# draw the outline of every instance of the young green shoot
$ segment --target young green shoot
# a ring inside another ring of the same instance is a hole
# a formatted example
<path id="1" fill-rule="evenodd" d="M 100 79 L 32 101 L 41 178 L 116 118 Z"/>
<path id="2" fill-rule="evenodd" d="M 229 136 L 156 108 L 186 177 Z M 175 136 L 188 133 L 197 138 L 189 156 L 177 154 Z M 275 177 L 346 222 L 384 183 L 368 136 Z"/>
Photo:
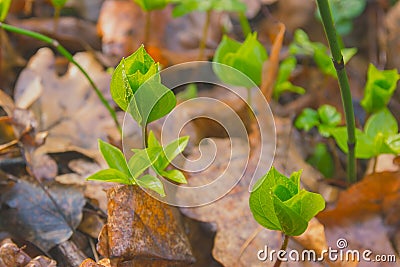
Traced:
<path id="1" fill-rule="evenodd" d="M 151 26 L 151 17 L 152 11 L 157 10 L 164 9 L 170 1 L 171 0 L 134 0 L 134 2 L 138 4 L 142 9 L 145 13 L 146 18 L 144 36 L 143 42 L 144 44 L 148 44 L 150 40 Z"/>
<path id="2" fill-rule="evenodd" d="M 356 171 L 356 164 L 355 149 L 356 143 L 354 110 L 353 107 L 352 98 L 347 73 L 345 68 L 345 64 L 335 27 L 331 12 L 330 6 L 328 0 L 316 0 L 318 5 L 319 12 L 320 12 L 324 28 L 332 54 L 333 65 L 334 65 L 338 79 L 341 96 L 345 114 L 348 138 L 347 141 L 348 152 L 347 167 L 347 178 L 350 183 L 355 182 L 357 178 Z"/>
<path id="3" fill-rule="evenodd" d="M 321 211 L 325 208 L 325 201 L 320 194 L 309 192 L 304 189 L 300 189 L 300 178 L 302 171 L 292 173 L 290 177 L 285 176 L 272 167 L 269 172 L 262 177 L 254 186 L 253 190 L 250 194 L 249 205 L 254 218 L 259 224 L 267 229 L 281 231 L 284 235 L 284 241 L 281 249 L 285 250 L 286 248 L 289 236 L 298 236 L 305 232 L 308 226 L 309 221 Z M 274 266 L 279 266 L 280 262 L 278 260 Z"/>
<path id="4" fill-rule="evenodd" d="M 397 83 L 400 78 L 400 76 L 397 69 L 389 70 L 379 70 L 372 64 L 370 64 L 368 69 L 367 80 L 364 91 L 364 97 L 361 101 L 361 105 L 367 113 L 371 114 L 376 112 L 386 107 L 393 94 L 397 87 Z"/>
<path id="5" fill-rule="evenodd" d="M 184 150 L 188 142 L 189 137 L 181 137 L 164 146 L 157 140 L 153 132 L 148 133 L 147 127 L 149 123 L 165 116 L 176 106 L 176 98 L 172 91 L 163 85 L 162 86 L 159 70 L 159 64 L 155 62 L 142 46 L 130 56 L 122 59 L 120 63 L 115 70 L 112 77 L 110 87 L 112 97 L 119 107 L 130 114 L 142 129 L 142 135 L 143 149 L 132 149 L 134 155 L 127 161 L 121 151 L 118 148 L 99 140 L 99 148 L 109 166 L 109 169 L 101 171 L 89 177 L 88 180 L 96 180 L 126 184 L 131 185 L 137 185 L 154 191 L 160 195 L 165 196 L 163 184 L 159 178 L 149 174 L 150 166 L 158 175 L 177 183 L 187 183 L 186 179 L 181 171 L 174 169 L 167 169 L 172 160 Z"/>
<path id="6" fill-rule="evenodd" d="M 54 32 L 57 32 L 59 23 L 59 19 L 61 10 L 65 5 L 68 0 L 51 0 L 51 2 L 54 8 Z"/>
<path id="7" fill-rule="evenodd" d="M 173 17 L 179 17 L 195 11 L 204 12 L 206 13 L 206 17 L 203 28 L 202 35 L 199 46 L 199 54 L 198 59 L 203 61 L 204 57 L 204 52 L 206 45 L 210 23 L 211 15 L 211 11 L 216 11 L 237 12 L 242 13 L 246 12 L 246 5 L 238 0 L 206 0 L 208 1 L 200 0 L 171 0 L 178 5 L 173 10 Z"/>
<path id="8" fill-rule="evenodd" d="M 262 72 L 263 64 L 269 58 L 265 48 L 257 39 L 257 32 L 249 34 L 243 43 L 238 42 L 226 36 L 224 36 L 215 53 L 213 60 L 213 62 L 227 65 L 235 69 L 240 71 L 250 78 L 253 83 L 236 75 L 233 75 L 225 68 L 220 69 L 218 65 L 213 65 L 214 71 L 221 81 L 231 85 L 240 86 L 247 88 L 247 103 L 249 106 L 249 112 L 251 115 L 251 88 L 255 85 L 261 86 Z"/>
<path id="9" fill-rule="evenodd" d="M 289 56 L 280 63 L 277 78 L 275 83 L 274 86 L 273 96 L 276 101 L 278 101 L 281 95 L 285 92 L 289 92 L 296 93 L 301 95 L 305 93 L 306 92 L 304 88 L 293 84 L 289 81 L 291 73 L 295 70 L 297 62 L 296 58 L 293 56 Z"/>

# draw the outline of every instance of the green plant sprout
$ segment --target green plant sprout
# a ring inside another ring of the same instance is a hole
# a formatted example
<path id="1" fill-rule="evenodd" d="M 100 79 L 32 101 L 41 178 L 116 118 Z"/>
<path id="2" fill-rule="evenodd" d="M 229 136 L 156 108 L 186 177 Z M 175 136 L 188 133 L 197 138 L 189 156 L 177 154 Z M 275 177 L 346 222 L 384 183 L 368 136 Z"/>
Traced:
<path id="1" fill-rule="evenodd" d="M 333 158 L 331 154 L 328 149 L 327 145 L 323 143 L 318 143 L 315 147 L 311 157 L 309 157 L 306 161 L 322 173 L 325 177 L 329 178 L 333 176 L 335 172 L 335 163 Z"/>
<path id="2" fill-rule="evenodd" d="M 362 14 L 366 7 L 367 1 L 365 0 L 329 0 L 329 2 L 337 31 L 341 35 L 346 35 L 350 33 L 353 29 L 353 20 Z M 321 21 L 321 16 L 317 9 L 316 14 L 317 18 Z"/>
<path id="3" fill-rule="evenodd" d="M 145 33 L 143 41 L 144 44 L 148 44 L 149 40 L 150 40 L 151 26 L 151 15 L 152 11 L 157 10 L 163 9 L 167 6 L 170 1 L 171 0 L 134 0 L 134 2 L 138 4 L 146 14 L 145 31 Z"/>
<path id="4" fill-rule="evenodd" d="M 71 63 L 75 65 L 88 81 L 98 97 L 102 103 L 106 108 L 111 116 L 118 130 L 121 132 L 121 128 L 114 110 L 110 105 L 100 90 L 92 79 L 89 75 L 84 69 L 62 45 L 58 41 L 47 36 L 39 33 L 17 27 L 4 23 L 0 21 L 0 29 L 4 29 L 6 31 L 15 33 L 27 36 L 38 40 L 48 44 L 52 46 Z"/>
<path id="5" fill-rule="evenodd" d="M 251 104 L 251 93 L 250 89 L 255 85 L 261 85 L 263 64 L 267 60 L 268 56 L 265 48 L 257 39 L 257 33 L 256 32 L 247 36 L 243 44 L 224 35 L 222 40 L 217 49 L 214 56 L 213 61 L 214 62 L 227 65 L 235 69 L 240 71 L 249 77 L 254 84 L 251 83 L 247 80 L 242 79 L 233 73 L 226 70 L 226 68 L 220 69 L 218 65 L 213 65 L 214 73 L 224 82 L 232 85 L 244 87 L 248 89 L 248 94 L 247 101 L 250 106 Z"/>
<path id="6" fill-rule="evenodd" d="M 211 11 L 239 12 L 240 15 L 246 12 L 247 6 L 239 0 L 171 0 L 178 5 L 173 9 L 173 17 L 179 17 L 185 15 L 194 11 L 206 12 L 206 19 L 203 27 L 203 31 L 199 47 L 199 55 L 198 57 L 201 61 L 204 57 L 204 50 L 205 50 L 208 33 L 208 30 L 210 25 Z"/>
<path id="7" fill-rule="evenodd" d="M 305 108 L 295 121 L 295 127 L 300 130 L 305 130 L 306 132 L 310 131 L 313 127 L 317 127 L 319 132 L 322 136 L 327 138 L 331 136 L 332 130 L 336 128 L 340 124 L 342 120 L 341 114 L 337 111 L 335 107 L 328 105 L 324 105 L 315 110 L 309 108 Z"/>
<path id="8" fill-rule="evenodd" d="M 370 116 L 364 127 L 364 131 L 357 129 L 356 131 L 357 143 L 355 149 L 355 154 L 357 158 L 364 159 L 369 159 L 377 156 L 381 154 L 393 154 L 397 155 L 400 154 L 400 135 L 398 132 L 398 125 L 396 120 L 388 109 L 384 108 Z M 348 153 L 348 149 L 346 145 L 347 139 L 347 135 L 345 127 L 338 127 L 330 132 L 335 139 L 340 149 L 346 153 Z"/>
<path id="9" fill-rule="evenodd" d="M 291 73 L 295 70 L 297 62 L 296 58 L 293 56 L 289 56 L 280 63 L 277 77 L 276 81 L 274 85 L 273 96 L 276 101 L 280 98 L 281 94 L 285 92 L 291 92 L 302 95 L 306 92 L 304 88 L 296 85 L 292 84 L 289 80 Z"/>
<path id="10" fill-rule="evenodd" d="M 289 46 L 289 51 L 291 55 L 300 55 L 305 56 L 312 57 L 315 63 L 321 72 L 332 77 L 337 78 L 336 71 L 333 64 L 332 65 L 332 60 L 328 52 L 329 49 L 324 44 L 317 42 L 311 42 L 306 32 L 300 29 L 297 29 L 294 34 L 293 42 Z M 343 54 L 344 62 L 346 64 L 357 52 L 357 48 L 344 48 L 340 50 Z"/>
<path id="11" fill-rule="evenodd" d="M 150 166 L 157 174 L 177 183 L 187 183 L 186 179 L 183 173 L 176 169 L 168 170 L 166 169 L 172 160 L 183 151 L 187 144 L 189 137 L 181 137 L 164 146 L 157 140 L 153 132 L 148 133 L 147 128 L 148 123 L 161 118 L 168 114 L 176 106 L 176 101 L 174 93 L 162 84 L 159 72 L 159 64 L 155 62 L 142 46 L 130 56 L 122 59 L 113 74 L 110 86 L 111 94 L 113 99 L 121 109 L 128 112 L 139 125 L 142 129 L 142 133 L 143 149 L 132 149 L 134 155 L 127 161 L 121 151 L 118 148 L 99 140 L 99 148 L 110 168 L 96 173 L 89 177 L 88 180 L 96 180 L 126 184 L 131 185 L 137 185 L 155 191 L 161 196 L 165 196 L 164 188 L 160 179 L 147 173 Z"/>
<path id="12" fill-rule="evenodd" d="M 316 0 L 323 24 L 324 29 L 330 48 L 332 55 L 333 64 L 336 70 L 345 116 L 348 137 L 347 142 L 348 151 L 347 166 L 347 178 L 350 183 L 355 182 L 357 178 L 356 171 L 356 165 L 355 148 L 356 144 L 354 111 L 348 78 L 347 75 L 344 58 L 339 43 L 339 37 L 337 36 L 335 26 L 332 17 L 331 11 L 328 0 Z"/>
<path id="13" fill-rule="evenodd" d="M 368 69 L 367 80 L 364 91 L 364 97 L 361 101 L 361 105 L 365 111 L 371 114 L 376 112 L 386 107 L 389 101 L 397 87 L 397 83 L 400 78 L 400 76 L 397 69 L 389 70 L 379 70 L 372 64 L 370 64 Z"/>
<path id="14" fill-rule="evenodd" d="M 320 194 L 309 192 L 300 188 L 300 178 L 302 171 L 292 173 L 289 178 L 282 174 L 272 167 L 269 172 L 262 177 L 254 186 L 253 190 L 250 195 L 249 202 L 250 209 L 254 218 L 259 224 L 267 229 L 281 231 L 284 235 L 284 239 L 281 250 L 286 250 L 289 236 L 298 236 L 305 232 L 308 226 L 309 221 L 316 215 L 325 208 L 325 201 Z M 280 266 L 279 259 L 274 266 Z"/>
<path id="15" fill-rule="evenodd" d="M 57 32 L 58 27 L 59 23 L 59 19 L 61 10 L 65 5 L 68 0 L 51 0 L 51 2 L 54 8 L 54 32 Z"/>
<path id="16" fill-rule="evenodd" d="M 11 2 L 11 0 L 0 0 L 0 22 L 3 22 L 7 16 Z"/>
<path id="17" fill-rule="evenodd" d="M 183 102 L 187 100 L 193 99 L 198 97 L 198 89 L 196 85 L 192 83 L 187 86 L 186 87 L 183 91 L 179 92 L 176 96 L 178 102 Z"/>

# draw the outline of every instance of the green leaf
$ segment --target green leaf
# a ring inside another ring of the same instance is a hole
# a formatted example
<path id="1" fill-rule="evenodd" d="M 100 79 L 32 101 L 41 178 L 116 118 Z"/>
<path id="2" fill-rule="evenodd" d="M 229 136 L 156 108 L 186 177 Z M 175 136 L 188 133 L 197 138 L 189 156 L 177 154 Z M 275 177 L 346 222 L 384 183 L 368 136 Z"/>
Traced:
<path id="1" fill-rule="evenodd" d="M 400 134 L 396 134 L 389 137 L 386 142 L 389 147 L 393 153 L 398 154 L 400 154 Z"/>
<path id="2" fill-rule="evenodd" d="M 52 5 L 57 8 L 63 8 L 65 5 L 67 1 L 68 0 L 51 0 Z"/>
<path id="3" fill-rule="evenodd" d="M 102 154 L 108 165 L 111 169 L 115 169 L 125 174 L 125 175 L 130 176 L 130 172 L 124 156 L 121 150 L 118 149 L 118 148 L 99 139 L 98 141 L 99 145 L 99 148 Z"/>
<path id="4" fill-rule="evenodd" d="M 165 195 L 164 188 L 162 182 L 156 177 L 149 175 L 145 175 L 141 177 L 137 179 L 136 180 L 137 184 L 142 187 L 153 190 L 161 196 L 164 197 Z"/>
<path id="5" fill-rule="evenodd" d="M 187 100 L 193 99 L 198 97 L 198 90 L 196 84 L 193 83 L 186 86 L 185 90 L 182 91 L 177 94 L 176 97 L 178 102 L 183 102 Z"/>
<path id="6" fill-rule="evenodd" d="M 280 63 L 279 69 L 276 82 L 275 82 L 273 94 L 274 99 L 278 100 L 281 94 L 285 92 L 291 92 L 299 94 L 303 94 L 305 93 L 305 89 L 299 86 L 296 86 L 292 84 L 289 80 L 290 76 L 292 72 L 295 68 L 297 63 L 296 59 L 294 56 L 290 56 L 284 60 Z"/>
<path id="7" fill-rule="evenodd" d="M 129 176 L 122 172 L 118 170 L 114 169 L 106 169 L 98 172 L 88 177 L 87 180 L 99 181 L 108 182 L 113 182 L 122 184 L 131 185 L 135 184 L 135 182 L 131 180 Z"/>
<path id="8" fill-rule="evenodd" d="M 203 12 L 214 10 L 215 11 L 240 12 L 245 12 L 247 8 L 246 9 L 246 5 L 238 0 L 180 0 L 176 1 L 172 1 L 179 4 L 174 8 L 173 13 L 173 17 L 179 17 L 185 15 L 194 11 L 198 11 Z"/>
<path id="9" fill-rule="evenodd" d="M 159 172 L 160 175 L 172 181 L 182 184 L 187 184 L 187 182 L 186 178 L 182 172 L 178 170 L 174 169 L 170 170 L 163 170 Z"/>
<path id="10" fill-rule="evenodd" d="M 341 115 L 336 109 L 335 107 L 328 105 L 324 105 L 318 108 L 318 113 L 321 123 L 322 124 L 330 126 L 337 126 L 341 121 L 342 120 Z"/>
<path id="11" fill-rule="evenodd" d="M 215 53 L 213 61 L 219 63 L 227 65 L 235 69 L 240 71 L 246 75 L 257 85 L 261 85 L 261 77 L 263 64 L 268 57 L 267 53 L 264 47 L 257 39 L 257 33 L 253 33 L 248 35 L 245 41 L 241 44 L 226 36 L 224 36 Z M 235 72 L 231 72 L 225 68 L 221 68 L 216 64 L 213 68 L 218 77 L 224 82 L 233 85 L 242 86 L 248 88 L 254 87 L 248 80 L 238 76 Z"/>
<path id="12" fill-rule="evenodd" d="M 185 136 L 177 139 L 173 141 L 164 147 L 159 156 L 152 166 L 155 171 L 160 175 L 166 178 L 179 183 L 187 183 L 186 179 L 182 172 L 178 170 L 165 170 L 172 160 L 178 155 L 183 152 L 183 151 L 187 145 L 189 140 L 189 136 Z M 155 137 L 154 133 L 151 131 L 148 138 L 148 144 L 149 148 L 161 148 L 161 145 Z"/>
<path id="13" fill-rule="evenodd" d="M 278 172 L 274 167 L 269 172 L 255 184 L 254 191 L 250 193 L 249 203 L 251 211 L 256 221 L 262 226 L 272 230 L 279 230 L 290 236 L 299 235 L 303 233 L 306 229 L 309 221 L 313 217 L 325 207 L 325 201 L 319 194 L 311 193 L 304 190 L 299 191 L 301 171 L 293 173 L 290 178 L 287 177 Z"/>
<path id="14" fill-rule="evenodd" d="M 158 65 L 145 50 L 143 44 L 139 49 L 130 56 L 126 58 L 123 58 L 113 73 L 110 85 L 111 94 L 113 99 L 122 110 L 126 111 L 131 100 L 134 94 L 142 84 L 144 84 L 149 78 L 153 77 L 154 80 L 159 81 Z"/>
<path id="15" fill-rule="evenodd" d="M 394 135 L 398 133 L 398 125 L 396 120 L 389 110 L 387 109 L 383 109 L 377 113 L 373 114 L 367 121 L 364 128 L 365 133 L 370 137 L 373 138 L 379 134 L 380 134 L 384 135 L 382 136 L 388 138 L 389 136 Z"/>
<path id="16" fill-rule="evenodd" d="M 3 22 L 7 16 L 11 2 L 11 0 L 0 0 L 0 22 Z"/>
<path id="17" fill-rule="evenodd" d="M 379 70 L 372 64 L 370 64 L 368 69 L 367 82 L 365 86 L 364 93 L 364 97 L 361 101 L 361 105 L 367 112 L 372 113 L 376 112 L 386 107 L 389 101 L 397 87 L 397 83 L 400 77 L 396 69 L 390 70 Z"/>
<path id="18" fill-rule="evenodd" d="M 133 0 L 145 11 L 149 11 L 161 9 L 165 8 L 166 6 L 170 1 L 168 0 Z"/>
<path id="19" fill-rule="evenodd" d="M 357 139 L 355 150 L 356 158 L 367 159 L 371 158 L 375 156 L 374 145 L 374 140 L 365 134 L 359 129 L 356 129 L 355 134 L 356 132 L 356 141 Z M 331 133 L 340 149 L 345 153 L 348 153 L 348 149 L 347 140 L 348 140 L 347 129 L 346 127 L 339 127 L 334 129 L 333 129 Z"/>
<path id="20" fill-rule="evenodd" d="M 305 108 L 302 112 L 298 117 L 295 122 L 295 127 L 300 130 L 304 130 L 308 132 L 310 130 L 314 127 L 319 125 L 319 117 L 318 112 L 314 110 L 309 108 Z"/>
<path id="21" fill-rule="evenodd" d="M 353 20 L 362 14 L 365 9 L 367 0 L 329 0 L 329 4 L 331 8 L 332 15 L 334 19 L 335 25 L 339 35 L 344 35 L 348 34 L 352 31 L 353 27 Z M 321 21 L 321 17 L 318 8 L 316 14 L 317 18 Z"/>
<path id="22" fill-rule="evenodd" d="M 334 166 L 334 161 L 332 155 L 330 154 L 328 149 L 326 145 L 322 143 L 318 143 L 315 148 L 311 157 L 307 159 L 307 162 L 320 171 L 325 177 L 329 178 L 333 177 L 335 169 Z"/>
<path id="23" fill-rule="evenodd" d="M 174 93 L 170 89 L 166 87 L 156 80 L 150 79 L 141 86 L 136 92 L 133 97 L 130 105 L 128 111 L 133 118 L 143 127 L 149 123 L 159 119 L 163 117 L 169 113 L 176 105 L 176 99 Z"/>
<path id="24" fill-rule="evenodd" d="M 141 150 L 134 154 L 130 159 L 128 163 L 128 166 L 133 179 L 135 180 L 148 168 L 156 161 L 158 157 L 162 150 L 161 148 L 147 148 L 142 150 Z"/>

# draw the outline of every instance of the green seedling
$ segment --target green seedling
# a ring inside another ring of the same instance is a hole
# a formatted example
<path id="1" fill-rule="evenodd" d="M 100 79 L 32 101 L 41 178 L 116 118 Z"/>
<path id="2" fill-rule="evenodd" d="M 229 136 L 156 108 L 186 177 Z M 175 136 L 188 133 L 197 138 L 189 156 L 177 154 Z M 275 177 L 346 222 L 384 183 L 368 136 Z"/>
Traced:
<path id="1" fill-rule="evenodd" d="M 121 151 L 118 148 L 99 140 L 99 147 L 102 154 L 108 164 L 109 169 L 101 171 L 92 175 L 87 179 L 119 183 L 131 185 L 137 185 L 154 191 L 165 197 L 164 187 L 160 179 L 149 174 L 148 169 L 151 167 L 157 174 L 177 183 L 187 183 L 186 179 L 182 172 L 174 169 L 170 170 L 166 169 L 172 160 L 183 151 L 188 142 L 189 137 L 182 137 L 175 140 L 163 147 L 153 133 L 148 134 L 147 129 L 147 124 L 161 118 L 169 113 L 176 106 L 176 101 L 174 93 L 162 84 L 158 68 L 159 64 L 155 62 L 142 46 L 130 56 L 122 59 L 120 63 L 115 70 L 112 77 L 110 87 L 112 97 L 119 107 L 130 114 L 142 129 L 143 149 L 132 149 L 134 155 L 127 161 Z"/>
<path id="2" fill-rule="evenodd" d="M 329 48 L 323 44 L 318 42 L 311 42 L 307 34 L 303 30 L 299 29 L 294 32 L 294 38 L 293 42 L 289 46 L 289 50 L 290 54 L 295 55 L 300 55 L 305 56 L 312 57 L 314 61 L 323 74 L 337 78 L 336 71 L 332 62 L 332 58 L 329 54 Z M 343 55 L 345 65 L 357 52 L 357 48 L 344 48 L 340 50 Z"/>
<path id="3" fill-rule="evenodd" d="M 189 84 L 183 91 L 179 92 L 176 96 L 178 102 L 183 102 L 187 100 L 193 99 L 198 97 L 198 90 L 196 84 Z"/>
<path id="4" fill-rule="evenodd" d="M 324 105 L 317 109 L 319 110 L 315 110 L 308 108 L 304 109 L 298 117 L 295 122 L 295 127 L 300 130 L 305 130 L 306 132 L 310 131 L 313 127 L 317 127 L 319 132 L 322 136 L 327 138 L 331 136 L 332 130 L 336 128 L 340 124 L 342 120 L 341 114 L 332 106 L 328 105 Z"/>
<path id="5" fill-rule="evenodd" d="M 151 26 L 151 15 L 152 11 L 157 10 L 163 9 L 167 6 L 170 1 L 171 0 L 134 0 L 134 2 L 138 4 L 146 14 L 145 35 L 143 40 L 144 44 L 148 44 L 149 40 L 150 40 Z"/>
<path id="6" fill-rule="evenodd" d="M 350 33 L 353 29 L 353 20 L 362 14 L 366 7 L 367 1 L 365 0 L 329 0 L 329 4 L 331 8 L 333 19 L 334 17 L 335 24 L 337 31 L 340 35 L 346 35 Z M 321 20 L 321 15 L 317 9 L 316 15 L 319 20 Z"/>
<path id="7" fill-rule="evenodd" d="M 285 250 L 289 236 L 298 236 L 305 232 L 309 222 L 313 217 L 325 208 L 325 202 L 323 198 L 320 194 L 309 192 L 300 188 L 300 178 L 302 171 L 295 172 L 291 174 L 290 178 L 280 173 L 273 167 L 270 171 L 255 184 L 254 189 L 250 194 L 249 203 L 250 209 L 256 221 L 262 226 L 268 229 L 280 231 L 284 234 L 285 238 L 281 249 Z"/>
<path id="8" fill-rule="evenodd" d="M 289 56 L 289 57 L 285 59 L 280 63 L 277 78 L 274 87 L 273 96 L 275 100 L 278 100 L 282 93 L 287 92 L 291 92 L 303 95 L 305 93 L 305 89 L 303 87 L 297 86 L 291 83 L 289 80 L 291 73 L 295 70 L 297 62 L 296 58 L 293 56 Z"/>
<path id="9" fill-rule="evenodd" d="M 307 162 L 320 171 L 324 176 L 328 178 L 333 176 L 335 172 L 335 163 L 333 158 L 328 149 L 327 145 L 323 143 L 318 143 L 315 147 L 312 156 L 307 159 Z"/>
<path id="10" fill-rule="evenodd" d="M 204 56 L 204 50 L 206 46 L 206 43 L 210 21 L 211 11 L 219 11 L 234 12 L 238 12 L 243 14 L 247 8 L 245 4 L 238 0 L 206 0 L 208 1 L 200 0 L 171 0 L 178 5 L 174 8 L 173 13 L 173 17 L 179 17 L 195 11 L 206 12 L 206 19 L 203 28 L 203 32 L 199 47 L 199 60 L 202 60 Z"/>
<path id="11" fill-rule="evenodd" d="M 0 0 L 0 22 L 3 22 L 7 16 L 9 11 L 10 3 L 11 5 L 11 0 Z"/>
<path id="12" fill-rule="evenodd" d="M 59 21 L 60 13 L 62 9 L 65 5 L 68 0 L 51 0 L 51 2 L 54 8 L 54 31 L 57 32 Z"/>
<path id="13" fill-rule="evenodd" d="M 397 87 L 397 83 L 400 78 L 397 69 L 389 70 L 379 70 L 372 64 L 370 64 L 368 69 L 367 80 L 365 87 L 364 93 L 364 97 L 361 102 L 361 106 L 369 113 L 374 113 L 386 107 L 389 101 Z"/>
<path id="14" fill-rule="evenodd" d="M 247 36 L 247 37 L 243 43 L 238 42 L 226 36 L 224 36 L 215 53 L 213 61 L 230 66 L 235 69 L 240 71 L 246 75 L 257 85 L 261 84 L 263 64 L 268 57 L 266 50 L 262 44 L 257 39 L 257 33 L 254 33 Z M 220 70 L 217 65 L 213 69 L 222 81 L 232 85 L 241 86 L 248 88 L 253 86 L 236 75 L 233 75 L 229 72 Z"/>
<path id="15" fill-rule="evenodd" d="M 365 159 L 376 157 L 381 154 L 393 154 L 397 155 L 400 154 L 400 135 L 398 132 L 398 125 L 396 120 L 388 109 L 385 108 L 370 116 L 364 127 L 364 131 L 357 129 L 356 132 L 357 143 L 355 149 L 356 158 Z M 347 133 L 345 127 L 339 127 L 331 131 L 332 136 L 335 138 L 336 142 L 342 151 L 348 154 L 347 141 Z"/>

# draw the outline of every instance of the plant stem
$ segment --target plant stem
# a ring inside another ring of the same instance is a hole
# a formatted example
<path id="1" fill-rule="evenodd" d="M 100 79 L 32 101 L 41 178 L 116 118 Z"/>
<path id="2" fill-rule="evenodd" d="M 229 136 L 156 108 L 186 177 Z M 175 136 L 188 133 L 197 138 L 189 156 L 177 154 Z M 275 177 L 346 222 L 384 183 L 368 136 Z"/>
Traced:
<path id="1" fill-rule="evenodd" d="M 245 38 L 252 32 L 250 24 L 244 12 L 239 12 L 239 19 L 242 30 Z"/>
<path id="2" fill-rule="evenodd" d="M 328 0 L 316 0 L 321 15 L 324 28 L 331 51 L 335 68 L 337 73 L 343 106 L 345 114 L 348 138 L 347 145 L 348 145 L 347 166 L 347 178 L 349 183 L 352 183 L 356 181 L 356 168 L 355 147 L 356 143 L 355 130 L 355 123 L 352 99 L 348 78 L 343 59 L 338 38 L 334 24 Z"/>
<path id="3" fill-rule="evenodd" d="M 141 128 L 142 132 L 142 141 L 144 148 L 147 148 L 148 146 L 148 124 L 144 124 L 146 125 Z"/>
<path id="4" fill-rule="evenodd" d="M 39 33 L 27 30 L 13 26 L 0 22 L 0 28 L 1 28 L 7 31 L 27 36 L 44 42 L 51 45 L 61 54 L 73 64 L 77 67 L 86 78 L 103 104 L 107 109 L 120 133 L 122 133 L 121 127 L 117 119 L 116 114 L 114 110 L 107 101 L 102 93 L 88 74 L 79 63 L 75 61 L 73 57 L 58 41 L 47 36 Z"/>
<path id="5" fill-rule="evenodd" d="M 59 24 L 59 21 L 61 9 L 60 7 L 55 7 L 54 10 L 54 33 L 57 33 Z"/>
<path id="6" fill-rule="evenodd" d="M 204 51 L 206 47 L 206 44 L 208 35 L 208 31 L 210 23 L 211 14 L 211 10 L 208 10 L 206 14 L 206 20 L 203 27 L 203 32 L 202 37 L 200 41 L 199 50 L 198 60 L 203 60 L 204 56 Z"/>
<path id="7" fill-rule="evenodd" d="M 286 251 L 287 245 L 288 245 L 289 237 L 288 235 L 284 235 L 284 239 L 281 247 L 280 250 L 285 251 Z M 275 267 L 279 267 L 281 265 L 282 261 L 278 258 L 275 263 L 274 266 Z"/>
<path id="8" fill-rule="evenodd" d="M 146 19 L 145 24 L 145 30 L 143 43 L 146 45 L 148 45 L 150 40 L 151 24 L 151 11 L 146 11 L 148 12 L 145 12 Z"/>

